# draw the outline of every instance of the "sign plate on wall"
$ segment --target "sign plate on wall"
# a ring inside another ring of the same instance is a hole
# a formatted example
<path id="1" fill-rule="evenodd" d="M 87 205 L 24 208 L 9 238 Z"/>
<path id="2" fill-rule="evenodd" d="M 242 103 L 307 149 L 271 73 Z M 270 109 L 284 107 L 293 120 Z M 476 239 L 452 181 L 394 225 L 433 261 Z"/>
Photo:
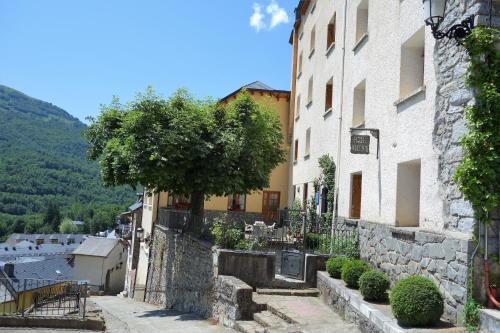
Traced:
<path id="1" fill-rule="evenodd" d="M 370 135 L 359 135 L 351 134 L 351 153 L 354 154 L 369 154 L 370 139 Z"/>

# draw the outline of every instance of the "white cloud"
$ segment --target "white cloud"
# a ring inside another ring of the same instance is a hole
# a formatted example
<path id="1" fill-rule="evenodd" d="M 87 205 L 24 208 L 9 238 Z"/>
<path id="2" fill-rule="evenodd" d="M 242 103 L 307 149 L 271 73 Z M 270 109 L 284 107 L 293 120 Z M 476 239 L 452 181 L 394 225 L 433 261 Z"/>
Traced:
<path id="1" fill-rule="evenodd" d="M 251 17 L 250 18 L 250 26 L 254 28 L 257 32 L 265 28 L 267 26 L 264 22 L 264 15 L 262 12 L 261 5 L 254 3 L 253 8 L 253 13 Z"/>
<path id="2" fill-rule="evenodd" d="M 271 3 L 267 6 L 266 11 L 267 13 L 271 15 L 271 19 L 270 28 L 271 29 L 275 27 L 280 24 L 285 24 L 289 22 L 289 18 L 288 15 L 284 9 L 278 5 L 278 4 L 275 0 L 271 0 Z"/>
<path id="3" fill-rule="evenodd" d="M 279 5 L 276 0 L 271 0 L 269 4 L 266 8 L 266 14 L 262 10 L 262 5 L 258 3 L 254 3 L 253 8 L 253 13 L 250 18 L 250 26 L 254 28 L 258 32 L 263 29 L 267 29 L 270 30 L 281 24 L 285 24 L 289 22 L 289 18 L 287 12 L 281 7 Z M 267 16 L 270 16 L 270 22 L 266 24 L 265 20 Z"/>

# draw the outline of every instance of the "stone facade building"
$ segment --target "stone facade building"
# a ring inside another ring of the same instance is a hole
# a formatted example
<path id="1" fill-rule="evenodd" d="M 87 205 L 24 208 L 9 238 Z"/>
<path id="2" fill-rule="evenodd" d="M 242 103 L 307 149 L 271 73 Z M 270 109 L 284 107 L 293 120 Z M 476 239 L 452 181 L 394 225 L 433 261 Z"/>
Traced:
<path id="1" fill-rule="evenodd" d="M 459 139 L 465 132 L 464 107 L 473 102 L 473 93 L 464 84 L 468 64 L 465 50 L 453 40 L 446 39 L 436 42 L 429 28 L 425 26 L 421 0 L 373 0 L 331 1 L 305 0 L 299 2 L 296 12 L 296 20 L 290 40 L 292 47 L 291 107 L 295 112 L 292 150 L 293 162 L 292 175 L 293 197 L 304 203 L 315 197 L 313 183 L 321 175 L 317 160 L 326 153 L 334 159 L 337 167 L 335 214 L 339 222 L 348 221 L 359 230 L 361 256 L 375 266 L 388 273 L 393 283 L 404 276 L 419 274 L 432 278 L 445 296 L 445 319 L 458 323 L 467 297 L 467 273 L 475 246 L 471 241 L 475 225 L 474 212 L 451 179 L 462 157 Z M 443 26 L 450 26 L 473 14 L 487 14 L 489 1 L 457 1 L 448 1 L 448 11 Z M 476 21 L 485 19 L 479 15 Z"/>

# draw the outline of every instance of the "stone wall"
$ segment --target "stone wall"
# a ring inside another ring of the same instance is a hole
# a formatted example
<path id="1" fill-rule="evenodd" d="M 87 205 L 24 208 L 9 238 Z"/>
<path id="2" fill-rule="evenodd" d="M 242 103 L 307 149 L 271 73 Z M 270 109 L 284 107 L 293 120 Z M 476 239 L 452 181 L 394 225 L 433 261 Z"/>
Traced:
<path id="1" fill-rule="evenodd" d="M 437 85 L 435 123 L 433 138 L 433 144 L 436 151 L 439 155 L 439 173 L 438 180 L 440 184 L 440 193 L 444 203 L 443 215 L 445 223 L 445 229 L 471 233 L 474 228 L 474 214 L 470 203 L 466 201 L 456 185 L 452 180 L 455 171 L 463 156 L 459 141 L 461 137 L 468 131 L 465 126 L 464 111 L 465 107 L 474 103 L 473 93 L 471 89 L 467 88 L 465 82 L 468 65 L 466 50 L 453 39 L 445 38 L 436 42 L 434 53 Z M 475 0 L 471 1 L 457 0 L 449 0 L 447 4 L 447 12 L 445 20 L 442 25 L 442 29 L 447 29 L 452 25 L 471 15 L 476 15 L 476 24 L 485 24 L 489 19 L 489 0 Z M 493 24 L 500 24 L 499 17 L 494 17 L 500 15 L 500 4 L 496 3 L 494 9 Z"/>
<path id="2" fill-rule="evenodd" d="M 216 281 L 215 290 L 215 299 L 213 311 L 213 317 L 225 326 L 230 327 L 234 326 L 235 321 L 240 320 L 250 320 L 252 316 L 252 298 L 253 288 L 237 278 L 231 276 L 219 275 Z"/>
<path id="3" fill-rule="evenodd" d="M 253 287 L 270 287 L 275 277 L 275 253 L 253 252 L 244 251 L 222 250 L 223 249 L 217 251 L 217 271 L 219 275 L 230 275 L 239 278 Z"/>
<path id="4" fill-rule="evenodd" d="M 185 234 L 180 234 L 157 225 L 154 230 L 153 235 L 152 252 L 150 260 L 145 296 L 145 302 L 162 305 L 169 309 L 174 309 L 180 311 L 197 313 L 205 317 L 211 317 L 214 299 L 215 275 L 213 261 L 212 245 Z"/>
<path id="5" fill-rule="evenodd" d="M 413 275 L 420 275 L 430 278 L 440 289 L 445 299 L 445 310 L 443 318 L 454 323 L 461 322 L 461 315 L 467 296 L 467 285 L 468 263 L 473 247 L 471 240 L 449 235 L 436 233 L 415 228 L 398 228 L 383 224 L 361 221 L 359 225 L 360 248 L 361 258 L 367 261 L 373 266 L 387 273 L 393 284 L 400 279 Z"/>

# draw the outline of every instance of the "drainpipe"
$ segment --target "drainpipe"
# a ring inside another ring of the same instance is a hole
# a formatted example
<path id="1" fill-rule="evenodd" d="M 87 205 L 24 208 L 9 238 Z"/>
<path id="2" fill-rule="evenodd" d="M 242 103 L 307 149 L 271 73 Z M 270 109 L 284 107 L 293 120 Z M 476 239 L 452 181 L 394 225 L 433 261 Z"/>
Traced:
<path id="1" fill-rule="evenodd" d="M 490 286 L 490 269 L 488 259 L 488 226 L 486 225 L 484 226 L 485 232 L 484 231 L 485 242 L 484 265 L 485 283 L 486 291 L 488 299 L 488 304 L 490 308 L 497 307 L 495 308 L 500 308 L 500 302 L 496 299 L 496 295 L 493 295 L 492 289 Z"/>
<path id="2" fill-rule="evenodd" d="M 335 188 L 332 219 L 331 228 L 331 239 L 333 239 L 334 234 L 334 230 L 335 218 L 338 214 L 338 194 L 340 175 L 341 166 L 340 159 L 342 148 L 341 150 L 342 138 L 342 127 L 343 119 L 342 115 L 343 111 L 344 91 L 345 66 L 346 46 L 347 13 L 347 0 L 345 0 L 344 3 L 343 28 L 342 55 L 341 82 L 340 102 L 339 115 L 339 122 L 337 144 L 336 171 L 336 175 Z M 333 242 L 331 242 L 330 253 L 334 252 L 333 251 Z"/>

